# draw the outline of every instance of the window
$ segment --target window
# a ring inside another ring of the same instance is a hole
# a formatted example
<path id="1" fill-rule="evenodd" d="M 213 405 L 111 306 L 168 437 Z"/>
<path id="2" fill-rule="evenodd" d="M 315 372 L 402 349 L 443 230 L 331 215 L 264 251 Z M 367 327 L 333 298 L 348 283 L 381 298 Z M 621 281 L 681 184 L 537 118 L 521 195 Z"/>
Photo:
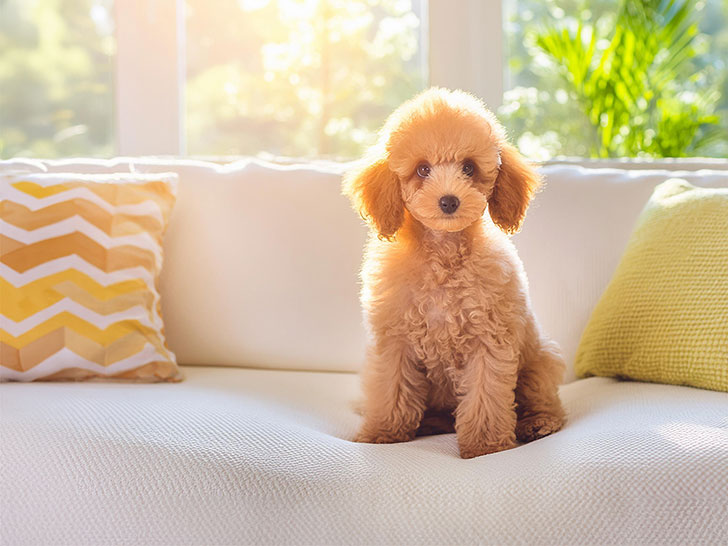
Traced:
<path id="1" fill-rule="evenodd" d="M 187 0 L 186 23 L 187 65 L 186 111 L 187 149 L 192 155 L 256 154 L 263 150 L 274 155 L 301 157 L 350 157 L 358 155 L 374 140 L 376 132 L 389 111 L 426 86 L 426 61 L 422 49 L 423 15 L 422 1 L 382 0 L 363 2 L 336 0 L 217 0 L 215 10 L 210 10 L 208 0 Z"/>
<path id="2" fill-rule="evenodd" d="M 536 160 L 562 155 L 586 157 L 695 155 L 728 157 L 728 4 L 723 0 L 457 0 L 132 0 L 0 0 L 0 156 L 95 156 L 160 154 L 208 156 L 269 154 L 274 156 L 354 158 L 376 139 L 376 132 L 392 108 L 429 84 L 466 89 L 480 96 L 499 116 L 522 151 Z"/>
<path id="3" fill-rule="evenodd" d="M 114 109 L 112 80 L 114 44 L 110 0 L 0 0 L 0 158 L 21 155 L 51 157 L 79 155 L 113 155 L 113 119 Z"/>
<path id="4" fill-rule="evenodd" d="M 524 153 L 536 159 L 546 159 L 558 155 L 588 157 L 647 156 L 659 157 L 700 156 L 728 157 L 728 5 L 722 0 L 630 0 L 617 3 L 612 0 L 505 0 L 508 76 L 500 116 Z"/>

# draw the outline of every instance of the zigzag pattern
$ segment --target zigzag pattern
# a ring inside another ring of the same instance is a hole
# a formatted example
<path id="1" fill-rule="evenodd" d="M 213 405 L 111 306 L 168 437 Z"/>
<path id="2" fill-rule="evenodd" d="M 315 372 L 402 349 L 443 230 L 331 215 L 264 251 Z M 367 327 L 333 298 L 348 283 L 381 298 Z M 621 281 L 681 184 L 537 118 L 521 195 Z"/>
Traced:
<path id="1" fill-rule="evenodd" d="M 100 315 L 107 315 L 120 312 L 136 306 L 151 308 L 155 303 L 154 294 L 147 290 L 147 285 L 140 279 L 127 280 L 104 287 L 89 277 L 74 270 L 70 270 L 39 279 L 17 289 L 0 277 L 0 300 L 3 304 L 0 320 L 7 319 L 17 322 L 25 320 L 60 302 L 68 300 Z"/>
<path id="2" fill-rule="evenodd" d="M 0 173 L 0 379 L 26 381 L 41 379 L 85 379 L 98 376 L 150 380 L 175 380 L 180 378 L 173 353 L 166 346 L 156 285 L 162 262 L 161 239 L 175 199 L 176 175 L 76 175 L 39 173 L 21 175 Z"/>
<path id="3" fill-rule="evenodd" d="M 120 213 L 114 214 L 100 208 L 95 204 L 84 199 L 75 198 L 33 211 L 22 204 L 9 201 L 4 203 L 0 212 L 0 220 L 23 230 L 30 231 L 47 227 L 51 224 L 75 217 L 83 218 L 87 222 L 112 237 L 160 231 L 162 227 L 160 221 L 156 218 L 141 214 L 134 215 Z"/>

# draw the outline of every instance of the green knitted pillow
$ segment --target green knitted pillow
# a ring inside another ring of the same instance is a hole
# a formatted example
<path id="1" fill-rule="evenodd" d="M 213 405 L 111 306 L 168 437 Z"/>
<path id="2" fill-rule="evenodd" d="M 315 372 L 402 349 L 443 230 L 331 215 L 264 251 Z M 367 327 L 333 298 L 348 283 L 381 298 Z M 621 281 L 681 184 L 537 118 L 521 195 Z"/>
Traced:
<path id="1" fill-rule="evenodd" d="M 616 272 L 596 307 L 582 336 L 575 363 L 577 374 L 582 377 L 595 375 L 691 386 L 728 392 L 728 188 L 713 189 L 697 188 L 682 180 L 670 179 L 657 187 L 639 218 Z"/>

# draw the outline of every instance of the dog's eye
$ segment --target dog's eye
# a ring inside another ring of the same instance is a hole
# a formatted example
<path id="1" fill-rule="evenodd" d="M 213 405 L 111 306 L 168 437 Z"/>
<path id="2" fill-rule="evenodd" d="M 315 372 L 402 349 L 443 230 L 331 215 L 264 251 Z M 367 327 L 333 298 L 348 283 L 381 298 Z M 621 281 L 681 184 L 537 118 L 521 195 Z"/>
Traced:
<path id="1" fill-rule="evenodd" d="M 425 163 L 421 163 L 423 164 L 418 165 L 416 171 L 417 175 L 421 178 L 427 178 L 429 175 L 431 171 L 431 166 Z"/>
<path id="2" fill-rule="evenodd" d="M 473 176 L 475 170 L 475 166 L 472 161 L 467 160 L 463 163 L 462 170 L 463 174 L 464 174 L 469 177 Z"/>

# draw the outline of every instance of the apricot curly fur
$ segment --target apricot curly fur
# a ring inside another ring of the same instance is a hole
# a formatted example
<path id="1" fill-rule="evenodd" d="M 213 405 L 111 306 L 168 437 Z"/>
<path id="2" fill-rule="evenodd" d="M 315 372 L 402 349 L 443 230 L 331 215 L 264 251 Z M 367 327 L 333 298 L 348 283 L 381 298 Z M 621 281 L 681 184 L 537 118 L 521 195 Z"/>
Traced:
<path id="1" fill-rule="evenodd" d="M 383 128 L 380 141 L 359 167 L 346 176 L 344 186 L 356 209 L 371 223 L 374 234 L 367 245 L 362 271 L 362 303 L 370 336 L 362 382 L 364 394 L 363 423 L 356 441 L 374 443 L 410 441 L 418 434 L 455 431 L 463 459 L 511 448 L 559 430 L 564 425 L 564 413 L 557 393 L 564 367 L 557 344 L 545 338 L 531 309 L 525 271 L 507 234 L 518 230 L 540 179 L 535 171 L 506 140 L 502 127 L 477 99 L 465 93 L 434 88 L 405 103 L 392 114 Z M 438 200 L 445 195 L 455 195 L 461 204 L 453 214 L 442 212 Z M 417 174 L 417 166 L 425 163 L 431 168 L 425 178 Z M 472 174 L 464 165 L 474 166 Z"/>

